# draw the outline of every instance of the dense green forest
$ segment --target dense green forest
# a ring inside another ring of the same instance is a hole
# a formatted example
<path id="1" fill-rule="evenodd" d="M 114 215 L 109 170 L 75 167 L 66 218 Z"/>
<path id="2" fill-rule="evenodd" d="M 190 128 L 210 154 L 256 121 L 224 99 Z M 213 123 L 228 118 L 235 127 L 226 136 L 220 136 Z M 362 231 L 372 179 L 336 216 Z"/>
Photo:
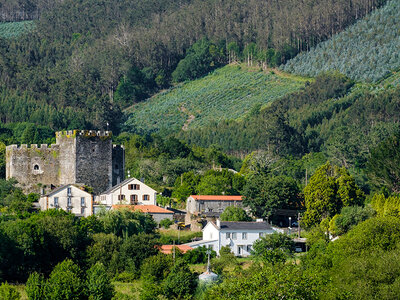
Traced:
<path id="1" fill-rule="evenodd" d="M 399 1 L 389 1 L 385 7 L 377 10 L 344 31 L 334 36 L 327 41 L 319 44 L 309 52 L 303 53 L 297 56 L 286 64 L 283 69 L 288 72 L 310 76 L 316 76 L 318 73 L 330 70 L 335 70 L 350 77 L 354 80 L 376 82 L 400 67 L 400 59 L 399 55 L 400 41 L 398 30 L 400 26 L 400 5 Z"/>
<path id="2" fill-rule="evenodd" d="M 198 66 L 204 66 L 202 62 L 209 62 L 209 57 L 197 48 L 189 48 L 205 37 L 214 45 L 207 53 L 216 59 L 191 75 L 199 76 L 218 65 L 237 60 L 245 60 L 250 64 L 258 62 L 275 66 L 294 56 L 297 52 L 308 49 L 338 32 L 386 2 L 382 0 L 363 1 L 359 0 L 337 2 L 328 0 L 306 1 L 300 6 L 290 1 L 153 1 L 127 1 L 105 0 L 93 2 L 67 0 L 62 2 L 52 1 L 29 2 L 31 7 L 43 7 L 34 31 L 17 39 L 1 39 L 0 44 L 0 55 L 1 103 L 6 107 L 2 119 L 15 110 L 12 102 L 24 103 L 16 111 L 21 114 L 20 121 L 29 121 L 44 125 L 50 124 L 45 118 L 29 113 L 34 106 L 39 115 L 50 115 L 52 120 L 61 120 L 50 123 L 53 129 L 68 128 L 106 128 L 107 122 L 116 133 L 123 118 L 120 110 L 144 99 L 156 91 L 171 84 L 172 80 L 182 80 L 186 78 L 172 74 L 176 69 L 185 75 L 190 61 L 195 60 Z M 9 10 L 28 9 L 27 1 L 3 1 L 1 6 L 7 16 Z M 212 48 L 219 51 L 217 56 Z"/>

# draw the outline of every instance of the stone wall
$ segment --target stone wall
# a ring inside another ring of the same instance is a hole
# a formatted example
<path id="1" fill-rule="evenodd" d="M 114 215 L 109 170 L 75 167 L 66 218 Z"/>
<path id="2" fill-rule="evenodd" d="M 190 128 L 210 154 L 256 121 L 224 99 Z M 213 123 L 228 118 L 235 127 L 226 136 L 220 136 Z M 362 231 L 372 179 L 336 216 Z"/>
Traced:
<path id="1" fill-rule="evenodd" d="M 6 179 L 15 178 L 26 192 L 40 192 L 40 187 L 43 186 L 49 188 L 58 184 L 58 175 L 60 171 L 59 156 L 59 145 L 52 145 L 49 147 L 45 144 L 40 146 L 33 144 L 29 147 L 26 145 L 16 146 L 18 145 L 11 145 L 6 147 Z"/>
<path id="2" fill-rule="evenodd" d="M 60 170 L 59 175 L 57 180 L 59 184 L 68 184 L 75 183 L 76 177 L 76 141 L 75 137 L 76 135 L 76 131 L 61 131 L 56 133 L 56 144 L 59 145 L 60 149 L 59 162 L 60 160 Z"/>
<path id="3" fill-rule="evenodd" d="M 75 130 L 73 131 L 61 131 L 56 133 L 56 144 L 49 147 L 45 144 L 40 147 L 36 145 L 29 147 L 25 145 L 18 146 L 14 145 L 7 146 L 6 151 L 6 179 L 13 177 L 18 181 L 25 192 L 40 192 L 38 184 L 45 185 L 49 187 L 64 184 L 68 184 L 81 183 L 93 187 L 94 193 L 98 194 L 106 190 L 117 183 L 118 179 L 121 181 L 124 180 L 124 150 L 122 146 L 112 146 L 111 132 L 107 131 L 97 131 Z"/>
<path id="4" fill-rule="evenodd" d="M 81 131 L 76 137 L 76 183 L 81 183 L 93 187 L 94 193 L 97 194 L 103 192 L 112 186 L 112 145 L 111 134 L 104 132 Z"/>
<path id="5" fill-rule="evenodd" d="M 123 181 L 125 177 L 124 176 L 125 172 L 124 168 L 125 164 L 125 159 L 124 154 L 125 154 L 123 146 L 115 145 L 113 145 L 112 154 L 112 165 L 113 169 L 112 176 L 112 186 L 116 185 Z"/>

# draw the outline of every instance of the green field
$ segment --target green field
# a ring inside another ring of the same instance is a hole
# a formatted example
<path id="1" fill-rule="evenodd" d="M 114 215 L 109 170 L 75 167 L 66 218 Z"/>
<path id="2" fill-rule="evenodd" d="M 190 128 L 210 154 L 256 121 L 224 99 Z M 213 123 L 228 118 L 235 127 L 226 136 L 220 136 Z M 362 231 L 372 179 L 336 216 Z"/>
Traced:
<path id="1" fill-rule="evenodd" d="M 249 68 L 242 66 L 235 66 L 229 65 L 217 70 L 203 78 L 182 84 L 161 93 L 127 110 L 129 118 L 126 124 L 133 132 L 152 132 L 161 130 L 176 131 L 183 129 L 200 127 L 214 121 L 218 121 L 226 119 L 237 119 L 243 116 L 256 105 L 264 105 L 286 94 L 299 89 L 307 79 L 302 77 L 290 76 L 281 72 L 277 73 L 266 71 L 261 71 L 257 68 Z"/>
<path id="2" fill-rule="evenodd" d="M 23 21 L 19 22 L 10 22 L 0 23 L 0 38 L 12 38 L 17 37 L 24 33 L 28 32 L 34 28 L 34 21 Z"/>

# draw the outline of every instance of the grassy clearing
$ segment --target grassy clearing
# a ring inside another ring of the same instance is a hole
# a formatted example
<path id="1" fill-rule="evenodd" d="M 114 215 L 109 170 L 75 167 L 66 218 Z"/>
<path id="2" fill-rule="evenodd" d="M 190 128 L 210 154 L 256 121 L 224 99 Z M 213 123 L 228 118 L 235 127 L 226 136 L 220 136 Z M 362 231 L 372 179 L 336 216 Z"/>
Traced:
<path id="1" fill-rule="evenodd" d="M 297 90 L 303 86 L 307 78 L 288 74 L 277 70 L 271 70 L 263 71 L 255 67 L 248 67 L 244 65 L 227 65 L 200 79 L 178 85 L 168 90 L 162 92 L 144 102 L 138 104 L 127 111 L 129 118 L 125 125 L 135 132 L 148 132 L 164 130 L 173 131 L 200 127 L 214 121 L 229 119 L 237 119 L 245 115 L 254 107 L 258 105 L 264 105 L 287 94 Z"/>
<path id="2" fill-rule="evenodd" d="M 175 244 L 181 244 L 191 242 L 193 238 L 202 236 L 202 232 L 196 232 L 184 230 L 168 229 L 160 229 L 159 232 L 161 236 L 160 239 L 160 243 L 163 244 L 173 244 L 173 241 L 175 241 Z"/>
<path id="3" fill-rule="evenodd" d="M 139 299 L 140 294 L 140 290 L 141 284 L 140 280 L 136 280 L 136 281 L 130 283 L 118 282 L 113 282 L 114 288 L 115 286 L 116 295 L 116 299 Z"/>

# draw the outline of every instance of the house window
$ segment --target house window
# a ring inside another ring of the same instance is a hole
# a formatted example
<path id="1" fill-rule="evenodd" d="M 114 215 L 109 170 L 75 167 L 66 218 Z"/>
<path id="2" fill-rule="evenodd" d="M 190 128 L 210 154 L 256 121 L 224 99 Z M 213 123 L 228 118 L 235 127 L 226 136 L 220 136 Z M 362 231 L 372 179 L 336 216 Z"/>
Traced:
<path id="1" fill-rule="evenodd" d="M 230 239 L 231 235 L 231 233 L 226 233 L 226 239 Z"/>
<path id="2" fill-rule="evenodd" d="M 84 215 L 85 213 L 85 208 L 83 207 L 81 207 L 81 214 Z"/>
<path id="3" fill-rule="evenodd" d="M 243 240 L 247 240 L 247 233 L 245 232 L 242 233 L 242 238 Z"/>
<path id="4" fill-rule="evenodd" d="M 70 196 L 71 194 L 71 187 L 68 187 L 67 190 L 67 195 Z"/>
<path id="5" fill-rule="evenodd" d="M 143 201 L 149 201 L 150 199 L 149 195 L 143 195 Z"/>
<path id="6" fill-rule="evenodd" d="M 59 203 L 58 201 L 58 197 L 54 197 L 54 206 L 57 207 L 58 207 Z"/>
<path id="7" fill-rule="evenodd" d="M 238 255 L 242 255 L 243 246 L 238 246 L 237 250 L 238 248 Z"/>
<path id="8" fill-rule="evenodd" d="M 263 237 L 264 235 L 264 233 L 262 232 L 259 233 L 259 238 Z"/>
<path id="9" fill-rule="evenodd" d="M 252 249 L 251 250 L 251 245 L 247 245 L 246 247 L 246 251 L 249 253 L 251 253 Z"/>
<path id="10" fill-rule="evenodd" d="M 128 186 L 128 190 L 140 190 L 140 185 L 138 184 L 129 184 Z"/>
<path id="11" fill-rule="evenodd" d="M 136 204 L 138 200 L 138 196 L 134 194 L 135 195 L 130 195 L 130 200 L 131 204 Z"/>
<path id="12" fill-rule="evenodd" d="M 235 240 L 237 239 L 237 233 L 233 232 L 235 233 L 232 233 L 232 239 Z"/>
<path id="13" fill-rule="evenodd" d="M 81 206 L 84 207 L 85 205 L 85 198 L 83 197 L 81 197 Z"/>
<path id="14" fill-rule="evenodd" d="M 120 194 L 119 196 L 118 194 L 118 199 L 119 201 L 124 200 L 125 200 L 125 195 L 124 194 Z"/>
<path id="15" fill-rule="evenodd" d="M 67 200 L 67 206 L 70 207 L 72 206 L 72 201 L 70 197 L 68 197 Z"/>

